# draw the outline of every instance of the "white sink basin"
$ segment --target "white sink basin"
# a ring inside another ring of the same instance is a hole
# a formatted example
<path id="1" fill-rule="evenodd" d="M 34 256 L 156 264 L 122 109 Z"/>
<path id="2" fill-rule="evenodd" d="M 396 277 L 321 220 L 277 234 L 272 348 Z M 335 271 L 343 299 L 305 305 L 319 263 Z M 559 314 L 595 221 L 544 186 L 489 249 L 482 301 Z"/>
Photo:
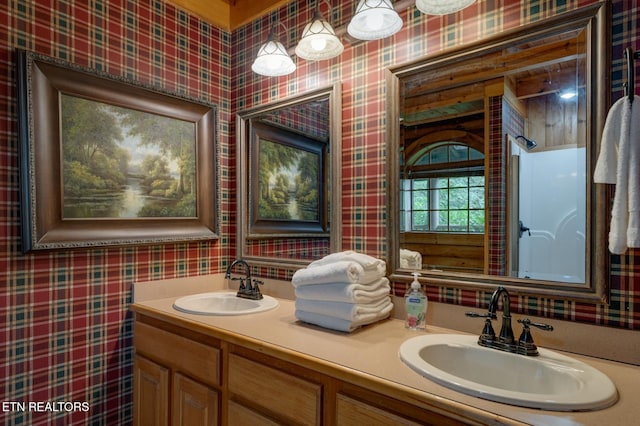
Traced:
<path id="1" fill-rule="evenodd" d="M 618 399 L 616 387 L 609 378 L 598 370 L 582 362 L 552 351 L 538 348 L 539 356 L 532 357 L 508 353 L 479 346 L 477 336 L 446 334 L 422 335 L 405 341 L 400 348 L 400 358 L 412 369 L 422 375 L 449 388 L 477 397 L 508 404 L 540 409 L 558 411 L 598 410 L 613 405 Z"/>
<path id="2" fill-rule="evenodd" d="M 193 314 L 212 315 L 242 315 L 262 312 L 276 308 L 278 305 L 278 301 L 272 297 L 264 295 L 262 300 L 253 300 L 240 298 L 236 296 L 236 292 L 209 292 L 185 296 L 180 298 L 175 301 L 173 307 L 177 310 L 184 312 Z"/>

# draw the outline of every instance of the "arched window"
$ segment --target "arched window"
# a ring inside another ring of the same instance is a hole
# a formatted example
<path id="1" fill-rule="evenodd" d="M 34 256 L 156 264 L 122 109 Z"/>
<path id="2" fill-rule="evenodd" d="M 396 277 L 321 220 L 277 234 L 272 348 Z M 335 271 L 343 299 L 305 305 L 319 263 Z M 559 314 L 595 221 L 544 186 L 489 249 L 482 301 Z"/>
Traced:
<path id="1" fill-rule="evenodd" d="M 483 233 L 485 228 L 485 197 L 484 154 L 464 143 L 452 141 L 434 143 L 422 147 L 407 158 L 401 182 L 402 187 L 400 204 L 401 210 L 401 231 L 408 232 Z"/>

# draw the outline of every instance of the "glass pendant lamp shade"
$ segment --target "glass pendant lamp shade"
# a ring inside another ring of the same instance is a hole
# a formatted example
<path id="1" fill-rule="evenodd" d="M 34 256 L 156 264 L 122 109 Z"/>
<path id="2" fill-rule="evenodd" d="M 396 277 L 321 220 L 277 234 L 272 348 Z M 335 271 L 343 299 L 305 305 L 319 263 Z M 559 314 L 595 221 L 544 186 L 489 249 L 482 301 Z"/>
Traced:
<path id="1" fill-rule="evenodd" d="M 372 40 L 386 38 L 396 33 L 401 29 L 403 24 L 402 20 L 391 4 L 390 0 L 360 0 L 357 7 L 354 15 L 347 27 L 347 32 L 353 37 L 362 40 Z"/>
<path id="2" fill-rule="evenodd" d="M 257 56 L 251 67 L 255 73 L 265 76 L 281 76 L 293 73 L 296 69 L 296 65 L 288 54 L 283 44 L 277 40 L 271 32 L 266 43 L 262 45 L 258 52 Z"/>
<path id="3" fill-rule="evenodd" d="M 325 20 L 317 9 L 316 10 L 312 22 L 306 25 L 301 38 L 295 50 L 296 55 L 301 58 L 312 61 L 331 59 L 341 54 L 344 50 L 344 46 L 329 23 Z"/>
<path id="4" fill-rule="evenodd" d="M 462 10 L 476 1 L 474 0 L 416 0 L 415 4 L 417 9 L 424 14 L 437 15 L 447 15 Z"/>

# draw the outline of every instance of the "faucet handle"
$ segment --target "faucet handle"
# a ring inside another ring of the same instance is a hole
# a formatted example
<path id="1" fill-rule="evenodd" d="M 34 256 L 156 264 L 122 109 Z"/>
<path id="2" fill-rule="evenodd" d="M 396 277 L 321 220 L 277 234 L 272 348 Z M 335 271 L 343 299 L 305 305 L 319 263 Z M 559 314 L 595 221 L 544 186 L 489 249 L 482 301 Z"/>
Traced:
<path id="1" fill-rule="evenodd" d="M 483 314 L 475 312 L 466 312 L 465 315 L 469 317 L 478 318 L 485 318 L 485 323 L 483 329 L 481 333 L 480 340 L 485 341 L 493 341 L 495 338 L 495 332 L 493 328 L 491 323 L 492 315 L 488 313 Z"/>
<path id="2" fill-rule="evenodd" d="M 527 318 L 523 319 L 519 319 L 518 322 L 523 324 L 523 329 L 521 334 L 518 340 L 519 352 L 525 355 L 534 356 L 538 354 L 537 346 L 535 344 L 532 336 L 530 330 L 529 326 L 533 326 L 541 329 L 547 331 L 553 331 L 553 326 L 546 324 L 533 322 Z"/>
<path id="3" fill-rule="evenodd" d="M 532 322 L 530 319 L 526 318 L 524 319 L 518 319 L 517 322 L 523 324 L 523 328 L 526 329 L 530 328 L 529 327 L 529 326 L 533 326 L 545 331 L 553 331 L 553 326 L 552 326 L 548 324 Z"/>
<path id="4" fill-rule="evenodd" d="M 474 312 L 466 312 L 465 315 L 469 317 L 478 318 L 492 318 L 492 315 L 489 313 L 483 313 L 485 314 Z"/>
<path id="5" fill-rule="evenodd" d="M 253 294 L 256 299 L 263 299 L 263 296 L 259 288 L 259 285 L 264 285 L 264 281 L 257 279 L 253 278 L 253 286 L 251 289 L 252 294 Z"/>

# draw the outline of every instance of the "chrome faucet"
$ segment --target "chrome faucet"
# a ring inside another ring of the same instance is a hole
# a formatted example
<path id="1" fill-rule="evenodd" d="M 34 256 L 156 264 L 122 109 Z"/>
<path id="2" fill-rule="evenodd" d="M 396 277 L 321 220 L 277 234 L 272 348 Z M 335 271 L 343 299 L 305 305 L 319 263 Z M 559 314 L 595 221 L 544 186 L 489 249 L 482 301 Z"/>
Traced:
<path id="1" fill-rule="evenodd" d="M 236 296 L 243 298 L 257 300 L 262 299 L 263 297 L 258 286 L 263 282 L 256 279 L 252 279 L 249 264 L 243 259 L 237 259 L 228 266 L 225 275 L 225 279 L 240 280 L 240 285 Z M 231 273 L 235 265 L 240 264 L 244 266 L 245 278 L 237 277 L 231 278 Z"/>
<path id="2" fill-rule="evenodd" d="M 510 299 L 508 291 L 504 287 L 499 286 L 492 295 L 487 314 L 481 314 L 474 312 L 467 312 L 466 315 L 470 317 L 479 317 L 486 318 L 484 327 L 478 341 L 479 345 L 503 351 L 516 353 L 529 356 L 534 356 L 538 355 L 537 347 L 534 343 L 531 335 L 529 326 L 534 326 L 551 332 L 554 328 L 550 325 L 532 322 L 528 319 L 518 320 L 519 323 L 523 324 L 523 329 L 519 339 L 515 341 L 511 322 L 510 305 Z M 497 339 L 491 321 L 497 319 L 496 311 L 501 297 L 503 304 L 503 313 L 502 324 L 499 336 Z"/>

